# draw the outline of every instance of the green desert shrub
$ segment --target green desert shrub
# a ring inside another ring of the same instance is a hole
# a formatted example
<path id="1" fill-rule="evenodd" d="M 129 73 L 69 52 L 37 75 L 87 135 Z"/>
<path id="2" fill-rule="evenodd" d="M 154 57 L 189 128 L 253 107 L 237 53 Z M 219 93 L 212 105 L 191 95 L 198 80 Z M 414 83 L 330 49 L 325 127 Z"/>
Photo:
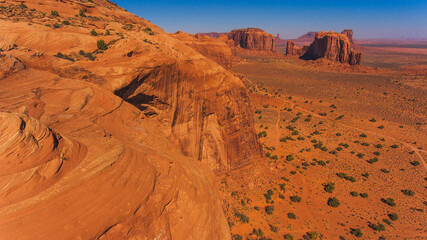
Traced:
<path id="1" fill-rule="evenodd" d="M 357 237 L 362 237 L 363 235 L 362 231 L 360 231 L 362 230 L 358 228 L 356 229 L 352 228 L 350 232 L 351 234 Z"/>
<path id="2" fill-rule="evenodd" d="M 334 198 L 329 198 L 327 202 L 328 205 L 332 207 L 336 207 L 340 206 L 340 202 L 337 198 L 333 197 Z"/>
<path id="3" fill-rule="evenodd" d="M 97 43 L 97 48 L 100 50 L 106 50 L 108 49 L 108 45 L 106 44 L 104 40 L 98 40 Z"/>
<path id="4" fill-rule="evenodd" d="M 396 221 L 398 220 L 398 214 L 394 213 L 390 213 L 392 214 L 388 214 L 388 217 L 391 219 L 389 220 Z"/>

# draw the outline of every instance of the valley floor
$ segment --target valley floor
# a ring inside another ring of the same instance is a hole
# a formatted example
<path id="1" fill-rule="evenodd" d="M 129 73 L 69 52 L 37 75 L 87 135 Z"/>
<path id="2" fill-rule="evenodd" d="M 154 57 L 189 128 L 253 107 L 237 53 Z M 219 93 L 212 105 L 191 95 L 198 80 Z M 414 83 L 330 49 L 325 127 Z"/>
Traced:
<path id="1" fill-rule="evenodd" d="M 256 127 L 266 155 L 251 165 L 220 176 L 221 190 L 225 210 L 235 239 L 245 238 L 254 239 L 293 239 L 320 239 L 320 234 L 325 239 L 423 239 L 427 237 L 426 221 L 427 201 L 427 156 L 426 99 L 425 76 L 407 76 L 352 72 L 337 72 L 307 67 L 296 58 L 274 59 L 261 59 L 251 58 L 232 69 L 247 78 L 252 103 L 254 107 Z M 334 205 L 331 200 L 336 198 L 340 204 Z"/>

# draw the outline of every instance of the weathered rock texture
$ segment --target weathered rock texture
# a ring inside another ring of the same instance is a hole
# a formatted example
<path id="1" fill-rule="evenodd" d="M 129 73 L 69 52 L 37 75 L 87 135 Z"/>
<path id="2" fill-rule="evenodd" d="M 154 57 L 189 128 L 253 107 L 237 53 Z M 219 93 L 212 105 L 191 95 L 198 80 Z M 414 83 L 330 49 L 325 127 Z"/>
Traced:
<path id="1" fill-rule="evenodd" d="M 228 34 L 228 38 L 234 41 L 234 46 L 238 46 L 242 48 L 250 50 L 263 51 L 269 51 L 276 52 L 276 46 L 275 39 L 274 35 L 265 32 L 264 30 L 256 28 L 248 28 L 246 29 L 241 29 L 233 30 Z"/>
<path id="2" fill-rule="evenodd" d="M 198 33 L 195 35 L 208 36 L 212 38 L 219 38 L 223 36 L 225 36 L 229 33 L 225 32 L 220 33 L 216 32 L 211 32 L 207 33 Z"/>
<path id="3" fill-rule="evenodd" d="M 314 41 L 310 46 L 307 51 L 302 57 L 303 59 L 310 60 L 315 60 L 321 58 L 325 58 L 331 60 L 338 61 L 342 63 L 348 63 L 352 65 L 359 65 L 361 62 L 361 53 L 356 53 L 351 47 L 350 42 L 347 35 L 337 33 L 330 31 L 332 32 L 321 32 L 317 34 Z"/>
<path id="4" fill-rule="evenodd" d="M 201 34 L 194 35 L 196 36 L 180 31 L 172 35 L 175 38 L 183 42 L 208 58 L 211 59 L 227 69 L 231 69 L 234 57 L 235 58 L 229 45 L 223 41 L 218 39 L 214 39 L 205 35 L 199 35 Z"/>
<path id="5" fill-rule="evenodd" d="M 296 46 L 294 42 L 289 40 L 290 41 L 287 41 L 286 55 L 302 55 L 303 53 L 303 49 L 300 48 Z"/>
<path id="6" fill-rule="evenodd" d="M 25 1 L 26 7 L 22 7 L 21 2 L 12 0 L 3 3 L 0 12 L 0 44 L 2 51 L 0 74 L 0 182 L 0 239 L 232 239 L 217 193 L 213 172 L 235 168 L 262 153 L 255 134 L 252 110 L 243 82 L 219 65 L 151 23 L 125 11 L 109 1 L 71 1 L 39 0 Z M 96 43 L 102 39 L 109 45 L 106 50 L 98 51 Z M 57 11 L 60 16 L 48 16 L 53 11 Z M 52 26 L 65 20 L 70 23 Z M 98 36 L 90 35 L 93 28 Z"/>

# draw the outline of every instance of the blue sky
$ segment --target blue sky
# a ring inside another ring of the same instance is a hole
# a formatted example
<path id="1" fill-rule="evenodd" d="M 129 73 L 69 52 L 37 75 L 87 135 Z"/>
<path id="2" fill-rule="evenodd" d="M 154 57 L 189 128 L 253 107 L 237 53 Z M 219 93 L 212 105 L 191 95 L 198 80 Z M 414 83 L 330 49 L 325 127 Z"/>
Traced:
<path id="1" fill-rule="evenodd" d="M 159 0 L 146 1 L 128 0 L 112 0 L 117 4 L 131 12 L 152 22 L 168 32 L 174 32 L 181 30 L 189 33 L 206 32 L 227 32 L 235 28 L 257 27 L 261 28 L 272 34 L 280 33 L 283 38 L 295 38 L 309 31 L 331 30 L 340 31 L 345 28 L 352 28 L 355 33 L 355 38 L 427 38 L 427 0 L 402 0 L 398 1 L 392 0 L 348 0 L 334 1 L 294 0 L 290 1 L 268 0 L 261 1 L 251 0 L 242 1 L 226 0 L 213 1 L 191 0 L 171 0 L 167 1 Z"/>

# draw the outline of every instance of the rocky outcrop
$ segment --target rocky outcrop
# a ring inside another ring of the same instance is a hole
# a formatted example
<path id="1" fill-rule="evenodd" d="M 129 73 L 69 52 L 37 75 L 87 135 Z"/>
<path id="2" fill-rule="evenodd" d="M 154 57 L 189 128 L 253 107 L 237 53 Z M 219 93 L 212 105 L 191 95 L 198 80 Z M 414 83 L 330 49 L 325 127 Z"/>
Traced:
<path id="1" fill-rule="evenodd" d="M 351 29 L 344 29 L 341 33 L 341 34 L 345 34 L 348 38 L 351 43 L 353 42 L 353 30 Z"/>
<path id="2" fill-rule="evenodd" d="M 290 41 L 287 41 L 286 55 L 302 55 L 303 53 L 303 49 L 300 48 L 295 45 L 294 42 L 289 40 Z"/>
<path id="3" fill-rule="evenodd" d="M 196 36 L 180 31 L 172 35 L 175 38 L 181 41 L 206 57 L 214 61 L 222 66 L 227 69 L 231 69 L 234 57 L 231 49 L 229 45 L 223 41 L 209 37 L 205 35 L 199 35 L 201 34 L 194 35 Z"/>
<path id="4" fill-rule="evenodd" d="M 46 13 L 57 11 L 59 16 L 42 16 L 38 18 L 29 18 L 19 14 L 19 21 L 2 16 L 5 11 L 0 11 L 0 43 L 15 44 L 20 47 L 3 48 L 0 71 L 8 73 L 0 80 L 0 156 L 0 239 L 199 239 L 231 239 L 229 228 L 222 209 L 216 186 L 214 172 L 237 168 L 254 158 L 262 156 L 262 150 L 255 133 L 253 111 L 243 82 L 218 64 L 188 45 L 173 37 L 152 23 L 127 12 L 108 1 L 94 1 L 90 7 L 77 1 L 33 0 L 25 2 L 26 8 L 20 6 L 18 1 L 7 1 L 1 4 L 9 9 L 41 10 Z M 100 39 L 109 44 L 103 51 L 97 51 L 97 43 Z M 200 38 L 200 47 L 211 44 Z M 76 17 L 82 7 L 88 11 Z M 90 35 L 93 28 L 99 36 Z M 68 24 L 52 26 L 64 21 Z M 212 54 L 207 47 L 206 55 Z"/>
<path id="5" fill-rule="evenodd" d="M 337 33 L 330 31 L 332 32 L 321 32 L 317 34 L 313 43 L 309 47 L 306 53 L 302 57 L 302 59 L 311 60 L 315 60 L 320 58 L 324 58 L 335 61 L 338 61 L 342 63 L 348 63 L 352 65 L 359 65 L 361 62 L 361 53 L 356 53 L 351 47 L 351 45 L 347 35 Z"/>
<path id="6" fill-rule="evenodd" d="M 315 37 L 318 32 L 309 32 L 301 36 L 297 39 L 296 40 L 296 41 L 301 42 L 313 42 L 315 38 Z"/>
<path id="7" fill-rule="evenodd" d="M 276 46 L 275 39 L 274 35 L 265 32 L 264 30 L 256 28 L 248 28 L 246 29 L 241 29 L 233 30 L 228 34 L 228 38 L 234 41 L 234 46 L 243 48 L 244 49 L 260 51 L 269 51 L 276 52 Z"/>
<path id="8" fill-rule="evenodd" d="M 223 36 L 225 36 L 229 33 L 225 32 L 220 33 L 216 32 L 211 32 L 207 33 L 198 33 L 195 35 L 208 36 L 212 38 L 219 38 Z"/>

